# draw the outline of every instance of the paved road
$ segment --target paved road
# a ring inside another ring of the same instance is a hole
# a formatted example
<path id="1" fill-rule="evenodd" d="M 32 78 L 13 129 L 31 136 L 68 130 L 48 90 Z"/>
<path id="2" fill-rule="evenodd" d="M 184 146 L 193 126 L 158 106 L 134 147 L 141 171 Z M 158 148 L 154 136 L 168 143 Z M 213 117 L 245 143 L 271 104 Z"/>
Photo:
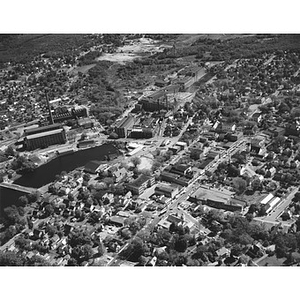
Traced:
<path id="1" fill-rule="evenodd" d="M 298 191 L 299 188 L 297 187 L 295 188 L 292 189 L 292 190 L 287 196 L 283 197 L 283 201 L 272 211 L 271 215 L 266 217 L 265 220 L 267 221 L 276 222 L 278 217 L 280 217 L 280 216 L 283 212 L 290 204 L 294 196 Z"/>

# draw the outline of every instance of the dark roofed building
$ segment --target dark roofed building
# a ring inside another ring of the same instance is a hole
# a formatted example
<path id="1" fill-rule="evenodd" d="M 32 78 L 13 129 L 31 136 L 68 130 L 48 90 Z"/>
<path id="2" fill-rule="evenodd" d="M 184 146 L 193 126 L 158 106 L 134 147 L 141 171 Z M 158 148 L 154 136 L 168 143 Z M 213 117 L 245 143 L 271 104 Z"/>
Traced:
<path id="1" fill-rule="evenodd" d="M 102 163 L 103 162 L 99 161 L 93 160 L 95 161 L 91 161 L 86 164 L 84 168 L 84 171 L 89 173 L 96 174 L 100 171 L 100 168 Z"/>
<path id="2" fill-rule="evenodd" d="M 186 165 L 182 164 L 177 164 L 173 166 L 172 167 L 170 171 L 172 173 L 177 174 L 183 176 L 189 175 L 188 174 L 191 170 L 191 166 Z"/>
<path id="3" fill-rule="evenodd" d="M 160 184 L 155 189 L 155 193 L 159 195 L 164 195 L 171 198 L 175 197 L 175 196 L 178 192 L 178 187 L 170 185 Z"/>

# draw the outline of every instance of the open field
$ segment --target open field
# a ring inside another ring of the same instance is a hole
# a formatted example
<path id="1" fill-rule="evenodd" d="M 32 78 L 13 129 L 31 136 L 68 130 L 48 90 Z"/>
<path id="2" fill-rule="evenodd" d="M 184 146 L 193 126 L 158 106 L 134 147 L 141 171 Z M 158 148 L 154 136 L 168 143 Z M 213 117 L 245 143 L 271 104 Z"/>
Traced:
<path id="1" fill-rule="evenodd" d="M 145 157 L 141 157 L 141 162 L 138 166 L 138 169 L 141 170 L 148 170 L 146 169 L 150 170 L 152 168 L 153 160 L 149 158 Z"/>
<path id="2" fill-rule="evenodd" d="M 78 74 L 80 72 L 84 74 L 88 72 L 91 68 L 92 68 L 97 64 L 88 64 L 90 65 L 86 65 L 78 67 L 75 68 L 70 71 L 71 74 Z"/>

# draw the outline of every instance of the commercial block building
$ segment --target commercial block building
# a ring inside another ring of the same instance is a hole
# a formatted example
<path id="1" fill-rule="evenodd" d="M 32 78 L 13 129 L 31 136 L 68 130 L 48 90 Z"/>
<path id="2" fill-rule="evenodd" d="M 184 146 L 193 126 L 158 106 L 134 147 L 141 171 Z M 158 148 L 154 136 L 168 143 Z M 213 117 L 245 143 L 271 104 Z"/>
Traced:
<path id="1" fill-rule="evenodd" d="M 126 186 L 127 190 L 132 192 L 134 194 L 139 195 L 143 193 L 147 188 L 152 186 L 155 182 L 155 178 L 152 176 L 147 176 L 143 174 L 137 178 L 137 179 L 130 183 L 126 184 Z"/>
<path id="2" fill-rule="evenodd" d="M 190 181 L 190 180 L 185 177 L 181 176 L 177 174 L 172 173 L 165 171 L 163 171 L 160 176 L 161 180 L 164 181 L 173 183 L 178 184 L 182 186 L 188 186 Z"/>
<path id="3" fill-rule="evenodd" d="M 206 187 L 200 187 L 199 189 L 192 194 L 191 195 L 188 200 L 192 202 L 200 203 L 214 208 L 227 210 L 230 211 L 242 211 L 246 205 L 246 203 L 242 201 L 233 198 L 234 193 L 228 190 L 224 189 L 220 190 L 216 189 L 210 189 Z"/>
<path id="4" fill-rule="evenodd" d="M 167 197 L 171 198 L 175 197 L 178 193 L 179 192 L 178 187 L 170 185 L 163 184 L 159 184 L 155 189 L 155 193 L 159 195 L 163 195 Z"/>
<path id="5" fill-rule="evenodd" d="M 153 130 L 150 128 L 142 128 L 138 127 L 140 128 L 133 128 L 130 134 L 130 137 L 133 138 L 139 139 L 140 138 L 152 138 L 153 136 Z"/>
<path id="6" fill-rule="evenodd" d="M 52 114 L 53 118 L 53 120 L 55 123 L 62 122 L 66 120 L 75 119 L 82 117 L 88 117 L 88 112 L 86 108 L 82 106 L 78 106 L 80 107 L 74 107 L 70 109 L 69 109 L 66 107 L 57 107 Z"/>

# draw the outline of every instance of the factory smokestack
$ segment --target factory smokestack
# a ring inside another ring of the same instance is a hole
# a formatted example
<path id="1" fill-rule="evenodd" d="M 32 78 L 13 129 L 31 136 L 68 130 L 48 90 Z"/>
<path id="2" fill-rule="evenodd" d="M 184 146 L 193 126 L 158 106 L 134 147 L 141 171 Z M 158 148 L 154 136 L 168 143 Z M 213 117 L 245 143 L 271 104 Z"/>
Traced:
<path id="1" fill-rule="evenodd" d="M 51 109 L 48 97 L 48 93 L 46 91 L 46 98 L 49 114 L 50 124 L 54 124 L 54 122 Z"/>

